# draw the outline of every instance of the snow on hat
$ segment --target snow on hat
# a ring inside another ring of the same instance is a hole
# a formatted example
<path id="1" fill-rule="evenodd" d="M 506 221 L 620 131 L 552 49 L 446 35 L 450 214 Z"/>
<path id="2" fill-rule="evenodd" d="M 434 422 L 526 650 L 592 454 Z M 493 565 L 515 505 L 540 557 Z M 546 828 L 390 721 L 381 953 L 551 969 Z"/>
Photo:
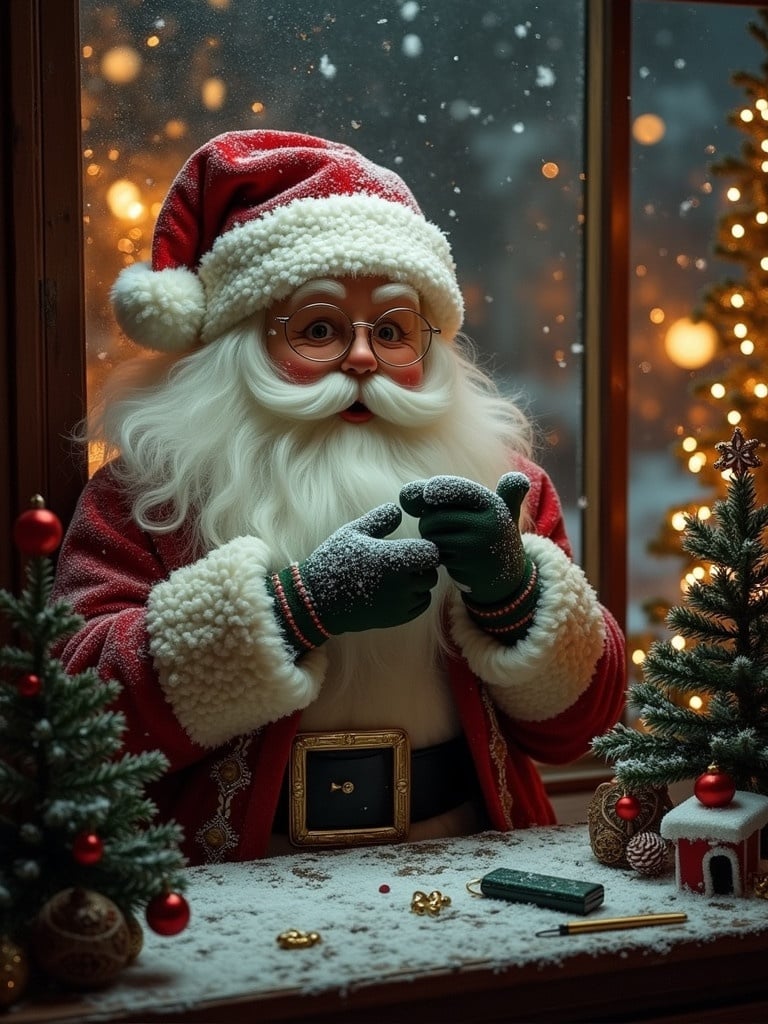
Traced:
<path id="1" fill-rule="evenodd" d="M 139 345 L 162 351 L 183 352 L 199 342 L 209 343 L 246 317 L 286 297 L 302 284 L 319 277 L 380 276 L 412 285 L 422 297 L 446 341 L 454 337 L 463 319 L 463 304 L 447 239 L 439 228 L 425 219 L 412 193 L 397 174 L 371 162 L 349 146 L 300 133 L 256 130 L 222 133 L 194 152 L 173 181 L 159 214 L 153 235 L 151 263 L 136 263 L 121 271 L 111 292 L 114 313 L 122 330 Z"/>

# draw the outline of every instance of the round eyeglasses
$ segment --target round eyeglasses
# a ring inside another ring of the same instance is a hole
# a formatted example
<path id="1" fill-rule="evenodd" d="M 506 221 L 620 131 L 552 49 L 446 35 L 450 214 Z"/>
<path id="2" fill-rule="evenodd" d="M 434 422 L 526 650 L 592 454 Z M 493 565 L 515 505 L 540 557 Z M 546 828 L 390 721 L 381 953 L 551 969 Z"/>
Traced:
<path id="1" fill-rule="evenodd" d="M 409 308 L 394 308 L 383 313 L 372 323 L 351 320 L 345 312 L 333 304 L 315 303 L 301 307 L 288 317 L 280 316 L 274 317 L 275 321 L 282 324 L 288 345 L 303 358 L 318 362 L 331 362 L 345 356 L 353 344 L 357 327 L 368 329 L 368 342 L 378 361 L 386 365 L 400 367 L 412 365 L 423 360 L 430 346 L 433 334 L 441 333 L 423 315 Z"/>

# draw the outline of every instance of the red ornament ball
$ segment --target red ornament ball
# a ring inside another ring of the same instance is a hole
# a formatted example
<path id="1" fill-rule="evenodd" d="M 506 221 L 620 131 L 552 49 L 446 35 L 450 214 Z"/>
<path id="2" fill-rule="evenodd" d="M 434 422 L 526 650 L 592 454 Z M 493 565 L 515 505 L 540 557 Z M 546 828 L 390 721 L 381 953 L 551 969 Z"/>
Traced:
<path id="1" fill-rule="evenodd" d="M 97 864 L 103 858 L 103 843 L 100 837 L 95 833 L 82 832 L 74 840 L 72 852 L 75 859 L 78 863 L 84 866 L 91 866 Z"/>
<path id="2" fill-rule="evenodd" d="M 383 884 L 379 886 L 379 892 L 385 894 L 390 892 L 390 886 L 387 884 Z"/>
<path id="3" fill-rule="evenodd" d="M 705 806 L 714 808 L 728 805 L 734 796 L 736 788 L 732 777 L 726 772 L 721 771 L 714 765 L 710 765 L 706 772 L 697 778 L 694 785 L 694 792 L 699 801 Z"/>
<path id="4" fill-rule="evenodd" d="M 62 525 L 58 517 L 50 510 L 40 507 L 35 507 L 27 510 L 17 517 L 14 526 L 13 535 L 16 545 L 24 555 L 35 557 L 42 557 L 52 554 L 58 547 L 61 542 L 63 533 Z"/>
<path id="5" fill-rule="evenodd" d="M 629 795 L 623 795 L 616 801 L 615 808 L 616 815 L 624 820 L 631 821 L 637 818 L 641 811 L 641 807 L 640 803 L 636 797 Z"/>
<path id="6" fill-rule="evenodd" d="M 40 692 L 42 685 L 41 679 L 36 674 L 30 673 L 25 673 L 17 679 L 17 689 L 20 696 L 27 698 L 31 698 L 37 696 Z"/>
<path id="7" fill-rule="evenodd" d="M 190 917 L 190 909 L 186 900 L 181 894 L 173 892 L 162 892 L 153 898 L 146 907 L 146 917 L 149 927 L 158 934 L 165 936 L 171 936 L 180 933 L 188 924 Z"/>

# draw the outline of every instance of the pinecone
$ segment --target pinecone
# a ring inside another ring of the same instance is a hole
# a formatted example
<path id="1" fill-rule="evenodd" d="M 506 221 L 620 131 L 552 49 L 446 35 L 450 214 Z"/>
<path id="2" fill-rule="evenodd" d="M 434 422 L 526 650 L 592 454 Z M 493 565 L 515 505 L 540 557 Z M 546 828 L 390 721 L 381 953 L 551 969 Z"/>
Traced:
<path id="1" fill-rule="evenodd" d="M 667 868 L 670 849 L 668 842 L 658 833 L 650 831 L 645 831 L 637 834 L 631 838 L 627 844 L 625 852 L 628 865 L 640 874 L 648 876 L 655 876 L 661 874 Z"/>

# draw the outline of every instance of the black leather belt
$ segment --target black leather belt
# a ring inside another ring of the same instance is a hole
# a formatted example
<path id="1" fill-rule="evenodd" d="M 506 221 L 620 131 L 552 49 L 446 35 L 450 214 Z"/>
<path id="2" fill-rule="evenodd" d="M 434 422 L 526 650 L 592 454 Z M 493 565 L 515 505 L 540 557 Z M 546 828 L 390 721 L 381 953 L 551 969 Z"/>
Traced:
<path id="1" fill-rule="evenodd" d="M 387 841 L 405 836 L 381 835 L 391 827 L 398 789 L 408 786 L 410 801 L 410 822 L 418 822 L 449 811 L 479 796 L 479 786 L 467 742 L 463 735 L 449 741 L 410 752 L 408 765 L 399 774 L 397 745 L 366 746 L 366 736 L 379 734 L 357 733 L 345 737 L 354 741 L 348 746 L 333 745 L 332 750 L 313 747 L 302 750 L 303 762 L 298 774 L 294 773 L 294 802 L 300 794 L 302 824 L 300 845 L 318 845 L 312 836 L 327 837 L 321 845 Z M 285 777 L 273 827 L 275 833 L 291 832 L 293 841 L 295 828 L 289 828 L 289 807 L 290 777 L 297 744 Z M 345 734 L 308 734 L 316 742 L 318 737 L 332 736 L 335 740 Z M 370 839 L 361 838 L 359 834 L 371 830 Z M 402 775 L 410 777 L 409 784 L 403 781 Z"/>

